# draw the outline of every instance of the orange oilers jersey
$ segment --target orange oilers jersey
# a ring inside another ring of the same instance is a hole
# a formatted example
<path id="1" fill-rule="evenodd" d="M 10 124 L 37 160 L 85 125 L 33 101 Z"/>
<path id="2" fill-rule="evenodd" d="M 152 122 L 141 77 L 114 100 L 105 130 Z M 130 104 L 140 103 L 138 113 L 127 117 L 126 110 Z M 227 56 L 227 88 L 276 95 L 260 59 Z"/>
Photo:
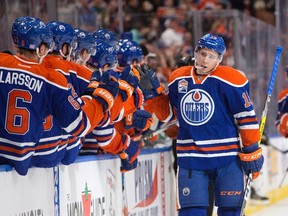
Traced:
<path id="1" fill-rule="evenodd" d="M 72 93 L 72 89 L 68 87 L 66 78 L 60 73 L 55 70 L 46 68 L 42 65 L 19 56 L 14 56 L 0 53 L 0 84 L 1 88 L 0 95 L 3 102 L 0 106 L 1 113 L 0 118 L 1 129 L 0 138 L 2 141 L 0 145 L 0 154 L 5 158 L 9 160 L 9 163 L 13 165 L 19 174 L 25 175 L 31 165 L 31 157 L 35 151 L 43 131 L 43 123 L 45 118 L 52 114 L 57 120 L 63 129 L 69 134 L 76 137 L 81 137 L 94 128 L 103 117 L 103 106 L 95 100 L 90 100 L 82 107 Z"/>
<path id="2" fill-rule="evenodd" d="M 81 147 L 81 137 L 74 137 L 62 130 L 61 126 L 56 119 L 52 118 L 51 122 L 46 120 L 44 124 L 45 128 L 41 138 L 39 142 L 39 146 L 36 150 L 33 158 L 35 162 L 34 165 L 40 167 L 52 167 L 56 165 L 60 162 L 67 165 L 74 162 L 79 152 L 79 148 Z M 75 100 L 83 94 L 89 83 L 90 77 L 92 73 L 87 67 L 76 64 L 62 59 L 61 57 L 53 55 L 47 55 L 44 59 L 42 63 L 46 67 L 54 69 L 61 73 L 66 77 L 69 87 L 72 91 L 72 94 Z M 61 141 L 61 145 L 53 145 L 57 139 Z M 83 105 L 80 99 L 79 101 L 81 106 Z M 51 158 L 55 158 L 52 161 Z M 43 163 L 44 160 L 47 163 Z M 46 146 L 48 148 L 43 148 Z M 54 150 L 52 147 L 54 146 Z"/>
<path id="3" fill-rule="evenodd" d="M 278 105 L 278 110 L 275 124 L 277 129 L 282 136 L 286 138 L 288 137 L 288 126 L 287 128 L 288 122 L 288 89 L 285 89 L 281 91 L 278 96 L 277 107 Z"/>

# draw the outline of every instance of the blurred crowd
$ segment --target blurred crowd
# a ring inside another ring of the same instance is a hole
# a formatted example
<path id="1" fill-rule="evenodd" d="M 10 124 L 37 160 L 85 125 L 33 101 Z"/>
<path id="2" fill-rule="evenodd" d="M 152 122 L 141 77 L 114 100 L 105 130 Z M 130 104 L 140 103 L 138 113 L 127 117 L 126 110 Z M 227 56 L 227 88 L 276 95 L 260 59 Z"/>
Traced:
<path id="1" fill-rule="evenodd" d="M 209 12 L 211 10 L 228 10 L 235 9 L 264 21 L 270 24 L 275 25 L 275 19 L 274 15 L 275 7 L 275 0 L 152 0 L 122 0 L 123 12 L 123 29 L 118 28 L 120 24 L 119 13 L 119 0 L 64 0 L 57 2 L 58 6 L 58 20 L 71 24 L 87 31 L 92 32 L 98 29 L 108 29 L 115 33 L 119 39 L 122 32 L 132 32 L 133 40 L 146 46 L 149 54 L 149 58 L 157 60 L 157 64 L 154 64 L 154 70 L 159 71 L 164 74 L 169 76 L 170 72 L 177 66 L 177 62 L 183 57 L 193 55 L 193 22 L 191 17 L 195 11 L 204 10 Z M 233 21 L 222 17 L 212 17 L 206 19 L 203 27 L 204 33 L 208 32 L 218 34 L 223 37 L 228 48 L 224 58 L 223 63 L 234 67 L 235 60 L 233 58 L 233 46 L 231 43 L 231 37 L 233 33 Z M 42 0 L 36 2 L 32 1 L 35 15 L 47 22 L 47 15 L 48 1 Z M 29 5 L 23 1 L 13 0 L 13 8 L 16 17 L 21 12 L 26 11 L 29 15 Z"/>
<path id="2" fill-rule="evenodd" d="M 275 7 L 275 0 L 152 0 L 147 0 L 143 1 L 137 0 L 127 0 L 123 2 L 124 23 L 123 32 L 131 32 L 133 36 L 133 40 L 146 46 L 149 53 L 157 59 L 158 65 L 154 65 L 154 70 L 160 71 L 164 74 L 169 76 L 170 72 L 177 67 L 177 61 L 184 57 L 193 55 L 193 25 L 191 16 L 195 10 L 224 10 L 235 9 L 274 25 L 275 21 L 274 15 Z M 118 0 L 78 0 L 82 4 L 79 8 L 79 23 L 80 27 L 92 31 L 97 27 L 106 28 L 119 35 Z M 233 51 L 231 43 L 231 37 L 233 33 L 232 21 L 226 18 L 212 18 L 205 20 L 204 29 L 206 32 L 215 33 L 221 35 L 225 40 L 228 50 L 224 58 L 223 63 L 234 67 Z M 70 0 L 72 5 L 75 1 Z"/>

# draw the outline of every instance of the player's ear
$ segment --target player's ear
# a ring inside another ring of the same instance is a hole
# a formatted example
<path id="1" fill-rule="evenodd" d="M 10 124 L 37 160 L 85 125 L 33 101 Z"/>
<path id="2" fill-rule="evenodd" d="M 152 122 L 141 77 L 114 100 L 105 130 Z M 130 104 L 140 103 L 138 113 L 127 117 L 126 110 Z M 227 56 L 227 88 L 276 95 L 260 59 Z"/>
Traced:
<path id="1" fill-rule="evenodd" d="M 39 49 L 39 55 L 41 56 L 46 55 L 46 54 L 48 50 L 47 46 L 44 44 L 40 44 Z"/>

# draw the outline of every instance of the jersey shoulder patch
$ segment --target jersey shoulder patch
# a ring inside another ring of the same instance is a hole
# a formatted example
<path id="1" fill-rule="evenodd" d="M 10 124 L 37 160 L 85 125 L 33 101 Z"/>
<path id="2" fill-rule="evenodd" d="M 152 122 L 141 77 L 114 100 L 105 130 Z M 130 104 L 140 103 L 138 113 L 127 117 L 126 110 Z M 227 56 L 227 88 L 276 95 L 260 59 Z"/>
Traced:
<path id="1" fill-rule="evenodd" d="M 214 77 L 229 83 L 233 85 L 242 86 L 240 85 L 245 85 L 248 81 L 248 80 L 244 74 L 237 70 L 231 67 L 227 66 L 218 66 L 216 70 L 211 73 L 211 77 Z"/>

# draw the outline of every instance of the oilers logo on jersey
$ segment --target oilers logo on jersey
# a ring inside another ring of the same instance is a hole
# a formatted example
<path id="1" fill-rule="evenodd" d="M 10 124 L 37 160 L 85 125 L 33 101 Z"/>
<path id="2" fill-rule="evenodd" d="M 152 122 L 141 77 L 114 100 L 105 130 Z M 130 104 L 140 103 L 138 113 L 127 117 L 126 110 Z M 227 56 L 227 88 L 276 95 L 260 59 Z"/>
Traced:
<path id="1" fill-rule="evenodd" d="M 184 95 L 184 96 L 181 100 L 180 106 L 181 114 L 186 123 L 191 124 L 189 125 L 197 126 L 205 124 L 212 116 L 214 112 L 214 103 L 211 97 L 206 91 L 199 89 L 193 89 Z"/>

